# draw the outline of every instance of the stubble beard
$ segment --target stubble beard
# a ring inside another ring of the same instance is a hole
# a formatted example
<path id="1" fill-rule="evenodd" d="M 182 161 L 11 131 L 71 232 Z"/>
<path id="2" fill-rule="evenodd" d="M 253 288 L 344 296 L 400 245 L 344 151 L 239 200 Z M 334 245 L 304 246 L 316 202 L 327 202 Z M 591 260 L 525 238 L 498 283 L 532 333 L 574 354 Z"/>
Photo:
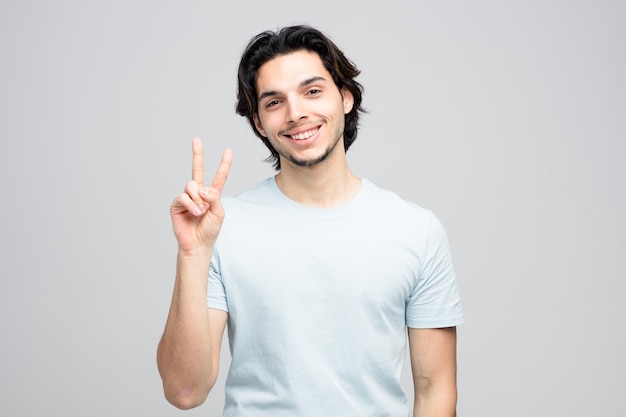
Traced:
<path id="1" fill-rule="evenodd" d="M 301 167 L 310 167 L 321 163 L 325 161 L 333 152 L 339 143 L 343 136 L 343 126 L 336 135 L 335 139 L 326 149 L 323 154 L 315 158 L 311 159 L 298 159 L 293 155 L 287 152 L 283 149 L 275 148 L 279 155 L 281 157 L 295 165 Z"/>

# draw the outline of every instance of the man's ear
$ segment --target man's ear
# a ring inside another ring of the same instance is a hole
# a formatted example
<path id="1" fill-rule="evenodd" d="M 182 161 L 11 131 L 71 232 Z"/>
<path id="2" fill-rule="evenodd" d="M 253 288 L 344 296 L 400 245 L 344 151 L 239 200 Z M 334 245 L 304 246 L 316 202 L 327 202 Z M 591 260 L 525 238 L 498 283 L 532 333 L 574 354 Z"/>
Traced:
<path id="1" fill-rule="evenodd" d="M 352 93 L 347 88 L 343 87 L 341 90 L 341 94 L 343 99 L 344 114 L 348 114 L 353 108 L 354 102 L 354 98 Z"/>
<path id="2" fill-rule="evenodd" d="M 267 137 L 267 136 L 263 128 L 259 118 L 258 113 L 255 113 L 253 116 L 254 125 L 258 131 L 262 136 Z"/>

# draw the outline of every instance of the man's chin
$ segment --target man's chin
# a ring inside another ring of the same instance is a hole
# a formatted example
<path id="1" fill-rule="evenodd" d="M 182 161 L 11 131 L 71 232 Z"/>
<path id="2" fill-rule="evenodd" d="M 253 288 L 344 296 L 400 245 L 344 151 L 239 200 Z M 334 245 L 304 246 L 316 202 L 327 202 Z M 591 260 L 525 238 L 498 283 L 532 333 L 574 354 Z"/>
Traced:
<path id="1" fill-rule="evenodd" d="M 285 154 L 280 156 L 285 160 L 288 161 L 292 164 L 299 167 L 311 167 L 319 164 L 327 160 L 332 153 L 338 145 L 339 141 L 336 141 L 333 145 L 326 149 L 324 153 L 316 156 L 315 155 L 306 157 L 299 158 L 295 155 L 291 154 Z"/>
<path id="2" fill-rule="evenodd" d="M 300 167 L 309 167 L 317 165 L 325 161 L 330 155 L 330 151 L 329 151 L 317 157 L 312 157 L 304 159 L 297 158 L 293 155 L 289 155 L 285 156 L 285 159 L 290 162 L 294 165 Z"/>

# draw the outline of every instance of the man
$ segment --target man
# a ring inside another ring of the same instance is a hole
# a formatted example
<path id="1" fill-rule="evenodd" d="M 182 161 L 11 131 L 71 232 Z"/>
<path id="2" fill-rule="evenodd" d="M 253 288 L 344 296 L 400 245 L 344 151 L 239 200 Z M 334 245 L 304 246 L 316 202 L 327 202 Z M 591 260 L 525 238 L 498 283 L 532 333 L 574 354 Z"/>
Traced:
<path id="1" fill-rule="evenodd" d="M 356 137 L 362 90 L 355 78 L 360 72 L 326 36 L 309 26 L 295 26 L 253 37 L 242 56 L 239 69 L 238 113 L 248 118 L 253 129 L 269 149 L 278 174 L 235 198 L 220 196 L 233 159 L 230 150 L 225 151 L 212 184 L 204 185 L 201 141 L 194 138 L 192 179 L 171 206 L 171 215 L 178 244 L 177 272 L 170 313 L 158 351 L 158 364 L 167 400 L 183 410 L 202 404 L 216 380 L 223 331 L 228 326 L 232 360 L 226 384 L 225 416 L 359 416 L 409 416 L 411 408 L 400 382 L 408 338 L 415 391 L 414 416 L 454 416 L 456 407 L 456 326 L 464 320 L 444 229 L 432 212 L 409 203 L 350 172 L 345 153 Z"/>

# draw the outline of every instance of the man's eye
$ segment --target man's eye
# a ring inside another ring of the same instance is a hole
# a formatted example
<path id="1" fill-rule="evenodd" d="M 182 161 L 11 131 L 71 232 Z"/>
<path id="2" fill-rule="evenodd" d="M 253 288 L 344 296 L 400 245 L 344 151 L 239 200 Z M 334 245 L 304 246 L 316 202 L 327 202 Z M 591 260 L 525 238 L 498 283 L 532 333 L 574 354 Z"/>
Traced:
<path id="1" fill-rule="evenodd" d="M 279 104 L 279 100 L 274 100 L 267 102 L 266 105 L 267 108 L 272 107 L 278 104 Z"/>
<path id="2" fill-rule="evenodd" d="M 316 95 L 322 92 L 320 89 L 312 89 L 307 92 L 308 95 Z"/>

